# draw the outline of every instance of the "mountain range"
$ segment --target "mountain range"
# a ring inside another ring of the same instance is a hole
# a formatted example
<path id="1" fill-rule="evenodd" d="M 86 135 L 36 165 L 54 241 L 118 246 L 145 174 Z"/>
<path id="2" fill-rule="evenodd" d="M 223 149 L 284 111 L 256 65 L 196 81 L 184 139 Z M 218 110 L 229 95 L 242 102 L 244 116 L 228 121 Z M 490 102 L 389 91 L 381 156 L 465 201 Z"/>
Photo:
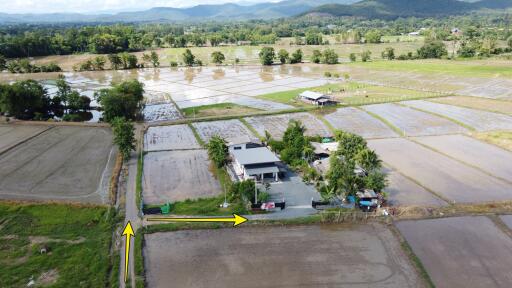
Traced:
<path id="1" fill-rule="evenodd" d="M 368 18 L 380 18 L 417 17 L 430 17 L 439 16 L 456 15 L 484 9 L 504 9 L 512 7 L 512 0 L 490 0 L 472 1 L 444 0 L 364 0 L 359 2 L 347 5 L 341 4 L 330 4 L 320 5 L 302 14 L 305 15 L 316 15 L 349 16 Z"/>
<path id="2" fill-rule="evenodd" d="M 479 1 L 471 0 L 459 1 L 455 0 L 326 0 L 287 0 L 279 2 L 273 2 L 245 5 L 231 3 L 214 5 L 199 5 L 188 8 L 155 7 L 148 10 L 132 12 L 123 12 L 112 14 L 88 14 L 66 13 L 32 14 L 16 14 L 0 13 L 0 24 L 21 23 L 96 23 L 161 22 L 213 21 L 285 18 L 294 16 L 315 15 L 350 16 L 374 18 L 390 18 L 414 16 L 419 17 L 424 17 L 450 15 L 464 13 L 484 8 L 497 9 L 512 7 L 512 0 L 483 0 Z"/>

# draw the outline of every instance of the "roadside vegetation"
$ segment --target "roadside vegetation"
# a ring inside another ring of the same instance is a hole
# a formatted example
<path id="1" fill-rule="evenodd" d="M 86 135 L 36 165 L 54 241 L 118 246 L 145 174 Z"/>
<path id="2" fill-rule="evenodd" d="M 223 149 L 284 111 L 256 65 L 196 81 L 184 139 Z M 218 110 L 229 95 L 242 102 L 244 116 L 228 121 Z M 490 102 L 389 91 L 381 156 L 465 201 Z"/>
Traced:
<path id="1" fill-rule="evenodd" d="M 112 242 L 112 232 L 115 228 L 117 220 L 114 210 L 102 207 L 56 204 L 26 204 L 10 202 L 0 203 L 0 239 L 1 272 L 0 287 L 25 287 L 32 279 L 37 286 L 67 287 L 71 286 L 108 287 L 115 285 L 117 277 L 110 277 L 111 271 L 117 263 L 118 259 L 109 253 Z"/>

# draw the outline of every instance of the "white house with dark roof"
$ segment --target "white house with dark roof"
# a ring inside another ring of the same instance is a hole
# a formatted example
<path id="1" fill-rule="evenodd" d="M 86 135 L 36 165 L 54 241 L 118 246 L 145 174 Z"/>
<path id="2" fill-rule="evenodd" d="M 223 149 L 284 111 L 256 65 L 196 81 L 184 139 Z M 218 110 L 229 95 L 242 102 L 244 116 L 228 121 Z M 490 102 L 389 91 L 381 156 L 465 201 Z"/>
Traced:
<path id="1" fill-rule="evenodd" d="M 316 105 L 321 106 L 333 104 L 336 102 L 332 101 L 330 97 L 324 94 L 312 91 L 305 91 L 298 95 L 302 101 Z"/>
<path id="2" fill-rule="evenodd" d="M 254 179 L 257 181 L 261 181 L 264 179 L 271 179 L 279 182 L 279 167 L 280 159 L 271 151 L 266 147 L 260 147 L 258 148 L 235 150 L 230 151 L 234 170 L 239 179 L 245 180 L 250 179 Z"/>

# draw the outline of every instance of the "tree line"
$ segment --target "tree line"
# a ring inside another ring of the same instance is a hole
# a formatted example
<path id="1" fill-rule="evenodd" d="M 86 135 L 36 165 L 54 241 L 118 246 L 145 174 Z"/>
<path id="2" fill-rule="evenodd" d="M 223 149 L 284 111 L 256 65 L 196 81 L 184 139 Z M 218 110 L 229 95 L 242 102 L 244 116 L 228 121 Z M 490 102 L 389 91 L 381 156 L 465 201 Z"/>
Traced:
<path id="1" fill-rule="evenodd" d="M 0 84 L 0 113 L 12 117 L 23 120 L 45 120 L 52 119 L 56 117 L 60 118 L 64 121 L 80 121 L 89 120 L 93 116 L 90 112 L 90 108 L 91 99 L 72 89 L 62 76 L 60 76 L 56 81 L 56 85 L 58 89 L 56 95 L 50 97 L 45 87 L 35 80 L 29 80 L 17 81 L 11 84 Z"/>

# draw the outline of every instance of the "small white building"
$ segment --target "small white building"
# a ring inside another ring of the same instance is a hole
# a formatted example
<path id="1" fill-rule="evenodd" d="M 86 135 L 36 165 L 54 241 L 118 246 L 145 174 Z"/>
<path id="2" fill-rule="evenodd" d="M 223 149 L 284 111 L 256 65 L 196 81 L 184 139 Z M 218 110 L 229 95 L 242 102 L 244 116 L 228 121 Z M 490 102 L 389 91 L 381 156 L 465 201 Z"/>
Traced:
<path id="1" fill-rule="evenodd" d="M 254 179 L 257 181 L 261 181 L 269 178 L 276 181 L 279 181 L 279 167 L 280 159 L 271 151 L 266 147 L 260 147 L 258 148 L 232 150 L 231 153 L 233 168 L 239 179 L 245 180 L 250 179 Z"/>
<path id="2" fill-rule="evenodd" d="M 310 91 L 305 91 L 300 94 L 299 95 L 301 100 L 308 103 L 320 106 L 328 105 L 333 104 L 336 102 L 332 101 L 330 97 L 324 94 L 316 92 Z"/>

